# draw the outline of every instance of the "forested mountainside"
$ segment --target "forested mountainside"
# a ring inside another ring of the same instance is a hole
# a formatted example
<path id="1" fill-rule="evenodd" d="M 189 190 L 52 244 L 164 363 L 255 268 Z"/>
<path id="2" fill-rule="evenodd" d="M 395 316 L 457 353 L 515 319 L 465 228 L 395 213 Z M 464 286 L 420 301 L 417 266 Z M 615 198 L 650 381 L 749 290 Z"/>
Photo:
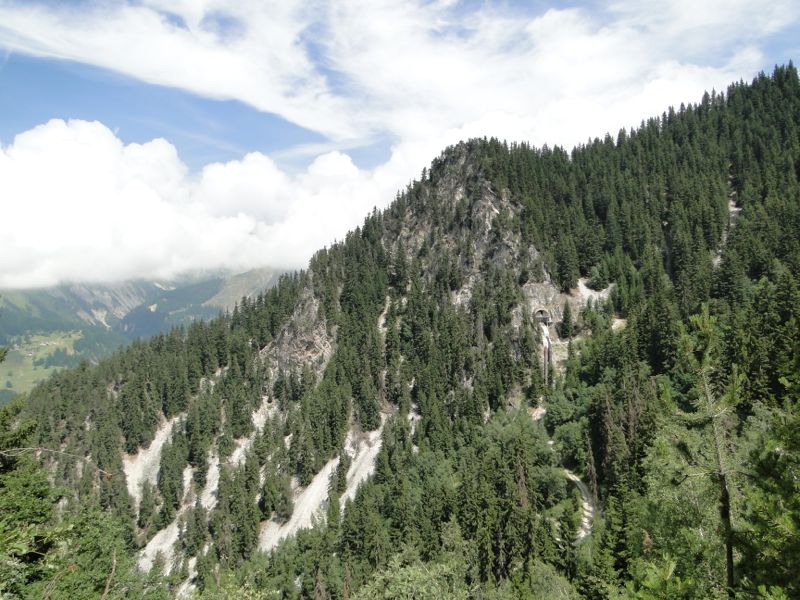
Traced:
<path id="1" fill-rule="evenodd" d="M 244 296 L 251 296 L 269 287 L 277 281 L 280 272 L 268 267 L 233 275 L 227 273 L 197 274 L 163 282 L 129 281 L 112 284 L 65 284 L 48 288 L 25 290 L 0 290 L 0 343 L 10 349 L 5 365 L 0 392 L 0 404 L 28 390 L 56 370 L 76 366 L 83 360 L 94 362 L 133 340 L 168 331 L 176 326 L 185 325 L 196 319 L 216 317 L 222 310 L 229 310 Z"/>
<path id="2" fill-rule="evenodd" d="M 210 322 L 198 322 L 129 346 L 96 365 L 59 373 L 0 414 L 0 587 L 11 598 L 165 597 L 194 594 L 202 598 L 634 598 L 797 597 L 800 593 L 800 397 L 800 81 L 792 64 L 647 121 L 637 129 L 567 151 L 482 139 L 450 147 L 383 212 L 375 212 L 342 242 L 317 252 L 306 271 L 282 277 L 277 286 Z"/>

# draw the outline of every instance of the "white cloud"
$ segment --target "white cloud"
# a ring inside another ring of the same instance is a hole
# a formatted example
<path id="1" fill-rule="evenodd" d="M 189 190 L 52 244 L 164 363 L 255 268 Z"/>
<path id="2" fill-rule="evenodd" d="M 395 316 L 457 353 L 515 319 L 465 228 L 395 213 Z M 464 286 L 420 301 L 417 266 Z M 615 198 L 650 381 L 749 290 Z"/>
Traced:
<path id="1" fill-rule="evenodd" d="M 303 126 L 336 138 L 345 138 L 357 135 L 351 123 L 342 117 L 348 103 L 328 92 L 324 79 L 316 70 L 300 40 L 301 33 L 311 24 L 313 6 L 300 0 L 240 0 L 236 2 L 202 1 L 173 2 L 150 0 L 139 4 L 103 3 L 76 6 L 65 3 L 45 6 L 26 2 L 0 4 L 0 44 L 7 49 L 36 55 L 80 61 L 114 70 L 150 83 L 178 87 L 211 98 L 240 100 L 261 110 L 275 113 Z M 231 26 L 235 35 L 220 35 L 219 28 L 208 23 L 219 22 L 221 16 L 238 26 Z"/>
<path id="2" fill-rule="evenodd" d="M 134 3 L 45 6 L 29 2 L 0 2 L 0 46 L 11 50 L 90 63 L 152 83 L 178 87 L 211 98 L 236 99 L 317 132 L 340 143 L 386 133 L 403 142 L 483 119 L 486 112 L 533 116 L 562 102 L 592 104 L 593 129 L 600 133 L 620 125 L 608 110 L 621 97 L 629 98 L 670 72 L 673 92 L 654 106 L 632 105 L 634 122 L 669 102 L 693 99 L 707 84 L 725 86 L 732 75 L 745 76 L 761 66 L 762 57 L 734 66 L 730 61 L 740 48 L 757 47 L 765 38 L 798 23 L 798 0 L 715 0 L 699 4 L 689 0 L 613 1 L 600 14 L 582 8 L 551 9 L 540 15 L 525 15 L 490 4 L 468 13 L 455 2 L 380 0 L 237 0 L 148 0 Z M 537 142 L 571 144 L 577 141 L 556 123 L 544 128 L 540 122 L 535 131 L 519 132 Z M 569 124 L 573 117 L 563 110 L 559 120 Z M 334 86 L 326 69 L 335 71 L 338 85 Z M 703 82 L 696 77 L 696 70 L 705 66 Z M 690 88 L 692 97 L 679 96 Z"/>
<path id="3" fill-rule="evenodd" d="M 146 0 L 138 3 L 44 6 L 28 2 L 0 2 L 0 47 L 36 55 L 71 59 L 115 70 L 147 82 L 177 87 L 211 98 L 236 99 L 324 135 L 324 142 L 285 150 L 270 157 L 255 153 L 190 174 L 168 141 L 125 145 L 100 123 L 54 121 L 18 136 L 0 155 L 0 193 L 6 249 L 0 259 L 0 285 L 41 285 L 59 280 L 167 276 L 192 268 L 303 265 L 314 249 L 344 235 L 374 205 L 383 206 L 445 146 L 475 135 L 569 146 L 636 124 L 674 105 L 697 100 L 705 89 L 723 89 L 731 81 L 749 77 L 765 66 L 764 47 L 774 34 L 798 26 L 799 0 L 617 1 L 602 9 L 551 9 L 533 16 L 489 3 L 469 13 L 454 1 L 335 0 L 294 1 Z M 369 171 L 359 170 L 342 150 L 377 139 L 392 139 L 391 158 Z M 305 170 L 290 175 L 276 164 L 275 158 L 319 154 Z"/>
<path id="4" fill-rule="evenodd" d="M 268 264 L 279 267 L 297 267 L 316 249 L 331 242 L 335 232 L 344 232 L 358 224 L 374 204 L 374 199 L 391 193 L 368 174 L 357 169 L 348 156 L 335 151 L 318 157 L 304 173 L 292 177 L 278 169 L 270 158 L 254 152 L 240 161 L 209 165 L 198 175 L 190 175 L 171 144 L 159 138 L 146 144 L 123 144 L 107 127 L 97 122 L 53 120 L 17 136 L 12 144 L 0 150 L 0 197 L 4 200 L 0 231 L 4 251 L 0 255 L 0 288 L 47 286 L 63 281 L 110 281 L 141 277 L 169 278 L 190 270 L 224 268 L 245 269 Z"/>

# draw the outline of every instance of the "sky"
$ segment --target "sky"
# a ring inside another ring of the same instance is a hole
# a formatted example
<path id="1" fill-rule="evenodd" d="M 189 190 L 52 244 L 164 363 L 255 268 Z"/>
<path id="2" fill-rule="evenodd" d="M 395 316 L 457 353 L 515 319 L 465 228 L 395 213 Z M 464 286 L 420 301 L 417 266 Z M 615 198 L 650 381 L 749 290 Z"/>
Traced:
<path id="1" fill-rule="evenodd" d="M 447 146 L 470 137 L 487 136 L 567 148 L 633 126 L 673 105 L 698 101 L 705 90 L 718 90 L 799 57 L 800 51 L 800 0 L 613 0 L 609 2 L 406 0 L 242 0 L 0 1 L 0 288 L 42 287 L 67 282 L 108 282 L 139 278 L 165 280 L 198 271 L 304 267 L 314 251 L 342 238 L 374 208 L 383 208 Z"/>

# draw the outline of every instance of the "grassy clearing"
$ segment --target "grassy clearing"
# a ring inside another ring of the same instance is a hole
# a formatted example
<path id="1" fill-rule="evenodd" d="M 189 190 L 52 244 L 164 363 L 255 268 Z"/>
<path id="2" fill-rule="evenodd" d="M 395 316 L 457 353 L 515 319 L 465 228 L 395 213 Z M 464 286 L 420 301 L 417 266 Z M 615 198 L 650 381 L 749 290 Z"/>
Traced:
<path id="1" fill-rule="evenodd" d="M 10 345 L 8 354 L 5 361 L 0 366 L 0 390 L 6 392 L 2 395 L 7 398 L 13 395 L 30 391 L 36 384 L 45 379 L 51 374 L 64 367 L 35 365 L 34 361 L 44 360 L 56 351 L 61 350 L 70 355 L 74 355 L 74 343 L 82 337 L 80 330 L 70 332 L 54 332 L 50 334 L 34 334 L 17 338 Z"/>

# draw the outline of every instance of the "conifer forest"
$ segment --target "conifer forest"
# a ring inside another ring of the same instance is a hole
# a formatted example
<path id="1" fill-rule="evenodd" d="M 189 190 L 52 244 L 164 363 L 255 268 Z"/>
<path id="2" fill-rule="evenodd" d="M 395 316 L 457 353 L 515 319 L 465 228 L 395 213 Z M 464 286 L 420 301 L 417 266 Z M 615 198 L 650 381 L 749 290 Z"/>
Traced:
<path id="1" fill-rule="evenodd" d="M 384 211 L 374 211 L 342 241 L 319 250 L 305 268 L 210 320 L 199 320 L 123 347 L 109 357 L 61 371 L 0 409 L 0 599 L 136 598 L 373 600 L 388 598 L 487 599 L 800 599 L 800 79 L 792 63 L 647 119 L 637 127 L 568 149 L 473 138 L 446 149 Z"/>

